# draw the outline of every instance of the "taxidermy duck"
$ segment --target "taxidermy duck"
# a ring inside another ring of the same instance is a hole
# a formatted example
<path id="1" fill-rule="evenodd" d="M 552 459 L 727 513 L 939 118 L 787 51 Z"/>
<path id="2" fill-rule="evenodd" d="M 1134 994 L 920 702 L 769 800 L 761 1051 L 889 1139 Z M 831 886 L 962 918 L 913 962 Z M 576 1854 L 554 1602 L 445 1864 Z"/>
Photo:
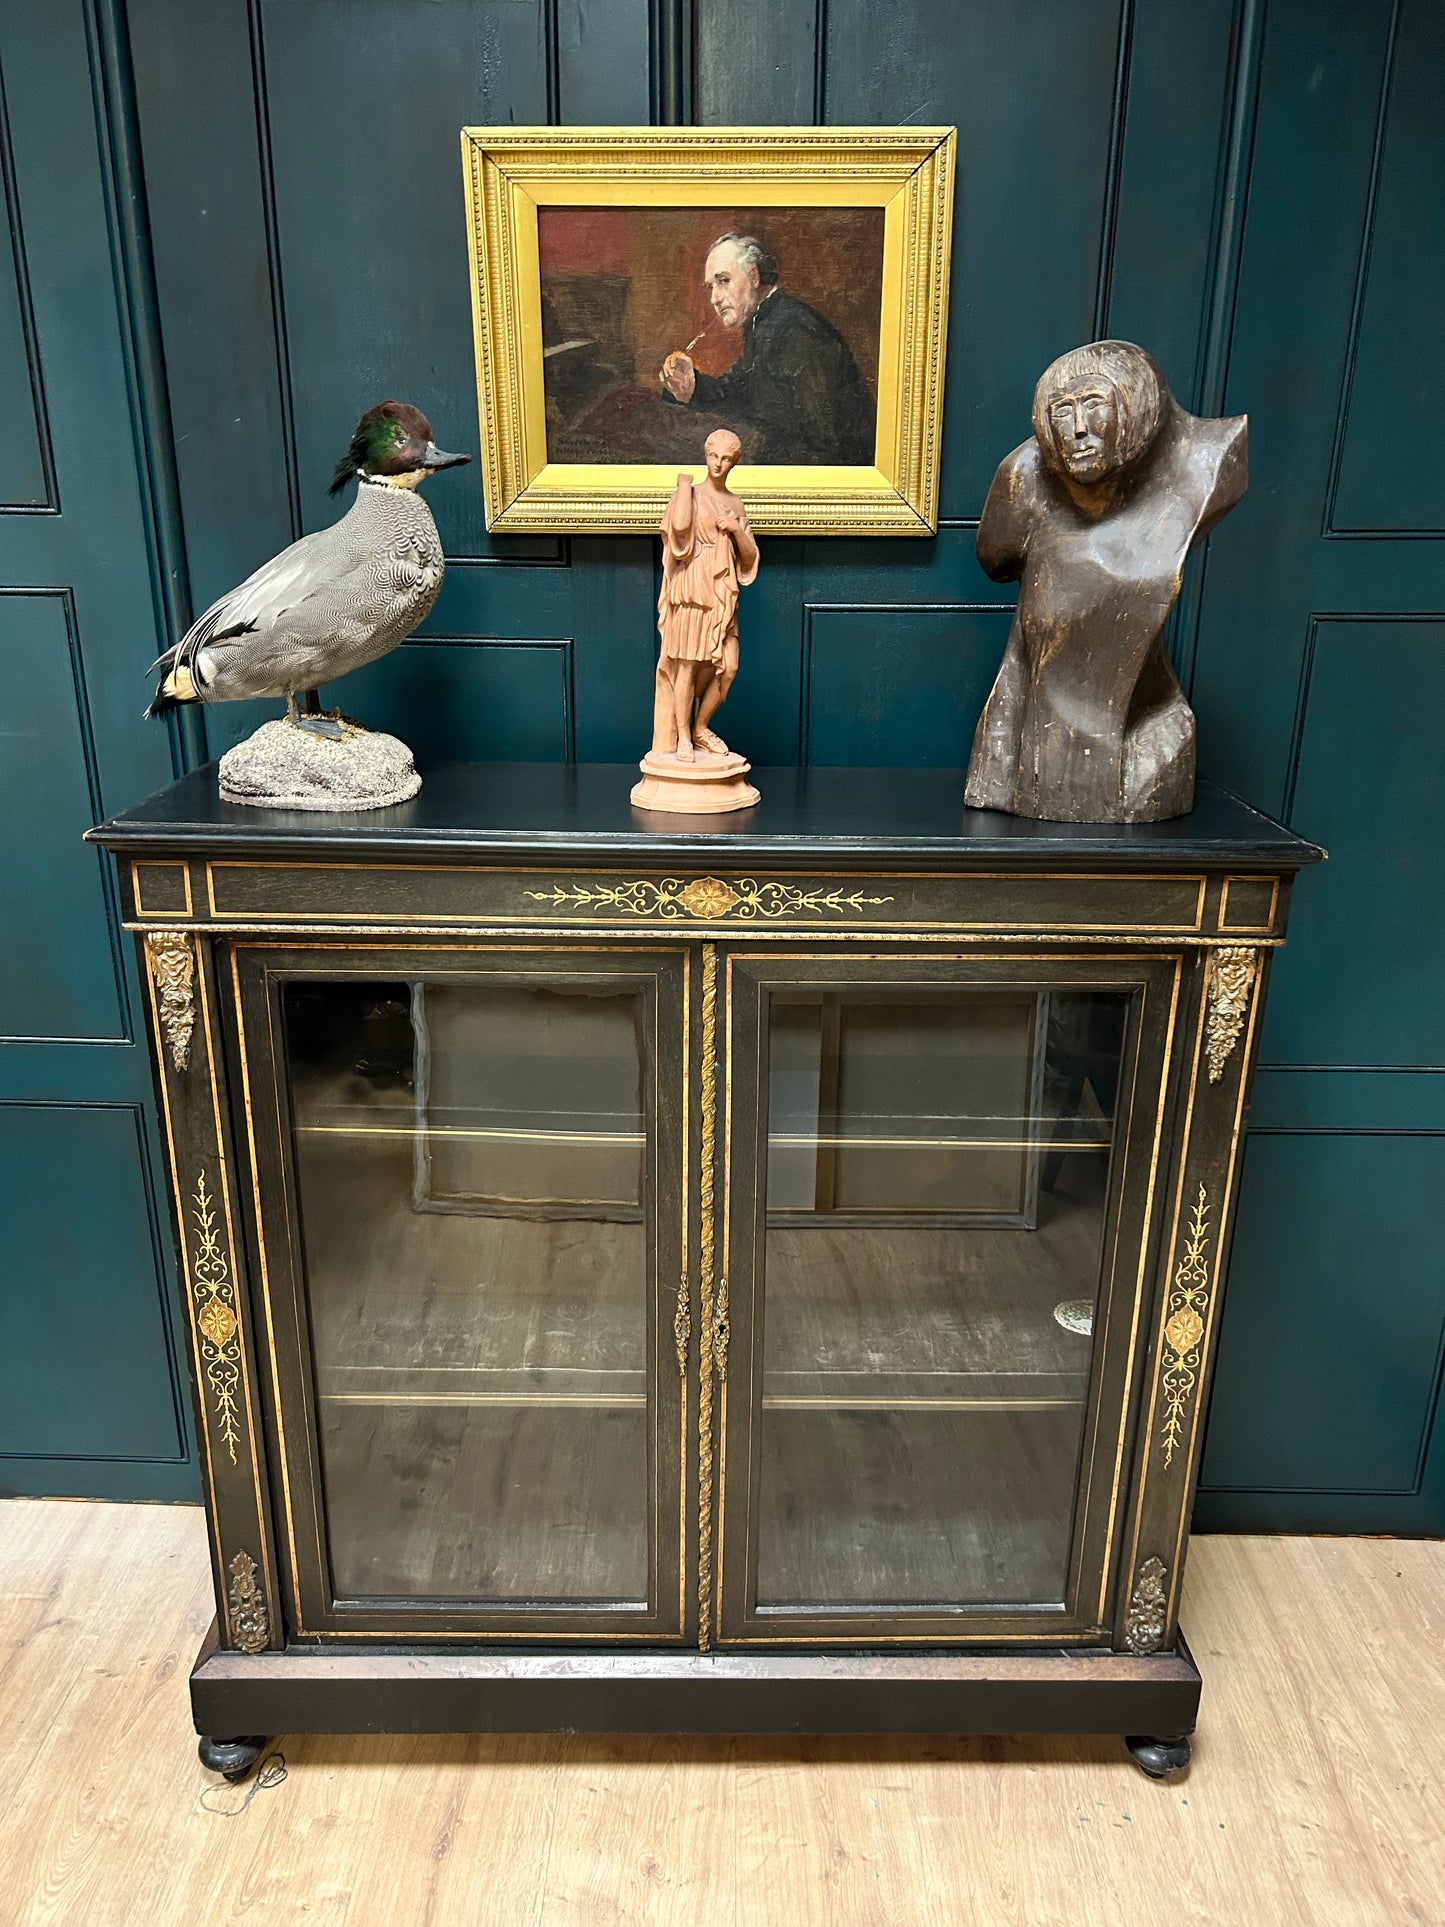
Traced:
<path id="1" fill-rule="evenodd" d="M 302 537 L 212 605 L 152 667 L 166 672 L 146 715 L 157 716 L 181 703 L 284 697 L 290 723 L 324 737 L 341 738 L 346 732 L 340 718 L 320 714 L 318 687 L 395 649 L 412 633 L 436 602 L 445 570 L 435 521 L 416 489 L 431 473 L 472 459 L 437 449 L 428 420 L 417 408 L 390 399 L 364 413 L 334 475 L 329 493 L 336 494 L 355 476 L 358 484 L 355 502 L 335 525 Z M 306 710 L 298 713 L 297 694 L 306 696 Z"/>

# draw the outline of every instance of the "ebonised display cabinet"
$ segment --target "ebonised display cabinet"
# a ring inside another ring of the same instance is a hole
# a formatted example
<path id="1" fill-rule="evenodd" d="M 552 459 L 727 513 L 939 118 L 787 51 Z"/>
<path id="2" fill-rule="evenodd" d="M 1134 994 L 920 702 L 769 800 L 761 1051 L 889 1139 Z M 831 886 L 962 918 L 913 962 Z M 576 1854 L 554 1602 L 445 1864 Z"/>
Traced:
<path id="1" fill-rule="evenodd" d="M 256 812 L 219 803 L 214 769 L 201 770 L 91 833 L 117 855 L 126 923 L 142 942 L 203 1458 L 218 1615 L 191 1677 L 203 1760 L 237 1776 L 274 1731 L 1118 1732 L 1154 1774 L 1185 1764 L 1201 1686 L 1176 1618 L 1268 963 L 1283 938 L 1293 873 L 1322 853 L 1216 789 L 1179 821 L 1134 828 L 1049 825 L 964 810 L 962 771 L 763 770 L 757 810 L 707 823 L 631 812 L 629 768 L 493 764 L 438 768 L 412 804 L 352 817 Z"/>

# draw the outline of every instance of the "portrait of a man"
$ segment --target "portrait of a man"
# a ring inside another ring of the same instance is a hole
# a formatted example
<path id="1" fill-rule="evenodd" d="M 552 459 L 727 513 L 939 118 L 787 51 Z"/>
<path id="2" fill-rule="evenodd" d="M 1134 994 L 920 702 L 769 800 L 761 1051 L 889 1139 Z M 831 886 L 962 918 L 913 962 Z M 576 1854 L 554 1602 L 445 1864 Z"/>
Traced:
<path id="1" fill-rule="evenodd" d="M 931 536 L 938 526 L 956 129 L 908 126 L 465 128 L 462 137 L 481 442 L 479 463 L 488 532 L 655 535 L 680 471 L 699 472 L 703 447 L 722 430 L 739 445 L 737 483 L 760 536 Z"/>
<path id="2" fill-rule="evenodd" d="M 875 208 L 542 208 L 537 217 L 549 462 L 694 462 L 707 435 L 723 427 L 738 436 L 746 465 L 867 466 L 875 461 L 884 218 Z"/>
<path id="3" fill-rule="evenodd" d="M 750 424 L 770 461 L 793 464 L 860 464 L 872 461 L 877 407 L 844 335 L 822 312 L 782 287 L 778 262 L 756 236 L 729 231 L 710 246 L 703 269 L 707 298 L 721 326 L 741 333 L 743 346 L 736 362 L 724 375 L 699 374 L 685 349 L 668 355 L 660 375 L 667 396 L 684 407 L 696 406 Z"/>

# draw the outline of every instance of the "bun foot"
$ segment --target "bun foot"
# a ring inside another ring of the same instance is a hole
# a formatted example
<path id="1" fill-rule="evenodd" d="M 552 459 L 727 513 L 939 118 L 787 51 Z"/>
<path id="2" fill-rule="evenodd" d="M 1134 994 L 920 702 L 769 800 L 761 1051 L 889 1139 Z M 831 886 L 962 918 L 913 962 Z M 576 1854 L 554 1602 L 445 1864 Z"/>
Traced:
<path id="1" fill-rule="evenodd" d="M 1125 1743 L 1135 1763 L 1146 1776 L 1158 1780 L 1169 1778 L 1186 1770 L 1191 1760 L 1191 1742 L 1189 1737 L 1126 1736 Z"/>
<path id="2" fill-rule="evenodd" d="M 199 1740 L 198 1752 L 201 1763 L 207 1768 L 220 1774 L 229 1782 L 235 1783 L 244 1779 L 256 1764 L 267 1744 L 266 1736 L 225 1739 L 203 1736 Z"/>

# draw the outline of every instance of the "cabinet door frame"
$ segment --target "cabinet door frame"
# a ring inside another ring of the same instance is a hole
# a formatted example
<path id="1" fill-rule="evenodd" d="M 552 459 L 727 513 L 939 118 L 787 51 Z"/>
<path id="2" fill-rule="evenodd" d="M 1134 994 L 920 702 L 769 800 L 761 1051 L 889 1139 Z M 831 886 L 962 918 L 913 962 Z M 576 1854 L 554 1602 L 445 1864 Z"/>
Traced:
<path id="1" fill-rule="evenodd" d="M 246 1213 L 262 1312 L 257 1329 L 266 1360 L 273 1465 L 272 1500 L 291 1640 L 457 1640 L 680 1644 L 696 1626 L 690 1608 L 687 1357 L 680 1337 L 686 1293 L 688 1027 L 695 959 L 685 944 L 441 942 L 425 946 L 381 937 L 363 942 L 237 940 L 217 947 L 225 989 L 227 1038 L 246 1127 Z M 375 1602 L 336 1597 L 329 1569 L 315 1391 L 280 1011 L 281 988 L 288 980 L 345 978 L 490 983 L 515 987 L 593 982 L 642 993 L 648 1046 L 644 1117 L 648 1146 L 644 1215 L 648 1230 L 648 1489 L 649 1599 L 646 1607 L 576 1602 L 447 1601 L 419 1598 Z"/>
<path id="2" fill-rule="evenodd" d="M 1153 1288 L 1170 1117 L 1180 1060 L 1180 1020 L 1188 992 L 1190 966 L 1182 952 L 1154 950 L 972 949 L 947 955 L 882 944 L 837 952 L 731 947 L 725 951 L 726 1070 L 720 1102 L 722 1224 L 719 1293 L 724 1309 L 716 1439 L 718 1514 L 713 1636 L 720 1646 L 1003 1645 L 1096 1646 L 1110 1642 L 1110 1604 L 1125 1522 L 1133 1424 L 1149 1334 L 1144 1312 Z M 759 1507 L 769 1069 L 767 1015 L 771 992 L 861 990 L 1114 990 L 1130 994 L 1101 1256 L 1099 1296 L 1076 1489 L 1067 1582 L 1062 1606 L 762 1607 L 756 1605 Z"/>

